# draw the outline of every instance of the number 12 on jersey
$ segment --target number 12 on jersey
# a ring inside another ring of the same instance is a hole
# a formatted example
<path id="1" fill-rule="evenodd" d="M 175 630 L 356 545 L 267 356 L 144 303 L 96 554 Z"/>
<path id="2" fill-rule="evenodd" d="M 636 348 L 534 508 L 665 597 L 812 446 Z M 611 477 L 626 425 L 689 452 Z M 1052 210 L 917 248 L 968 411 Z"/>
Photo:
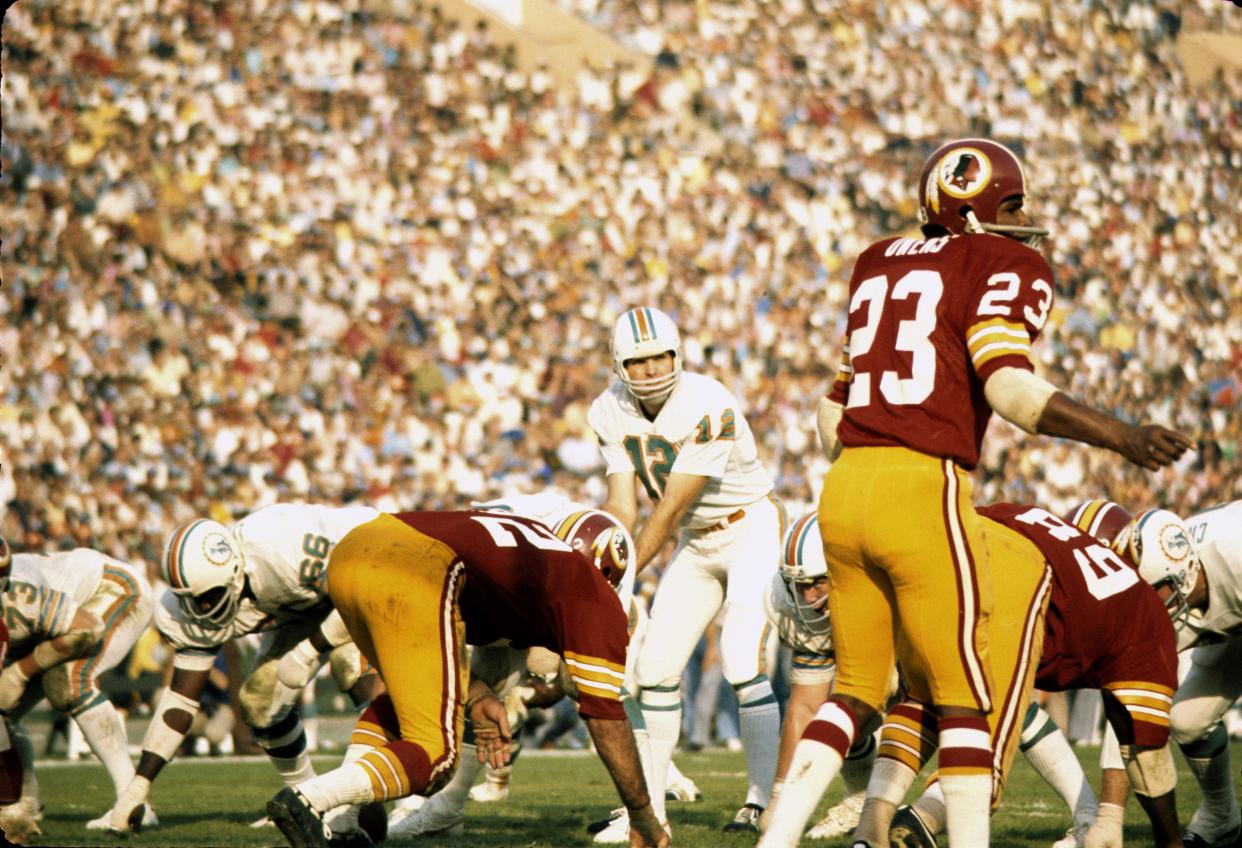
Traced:
<path id="1" fill-rule="evenodd" d="M 637 474 L 648 494 L 654 500 L 658 500 L 662 495 L 667 479 L 677 455 L 677 447 L 659 436 L 649 435 L 647 436 L 627 436 L 623 441 L 623 445 Z M 732 426 L 731 410 L 728 425 Z"/>

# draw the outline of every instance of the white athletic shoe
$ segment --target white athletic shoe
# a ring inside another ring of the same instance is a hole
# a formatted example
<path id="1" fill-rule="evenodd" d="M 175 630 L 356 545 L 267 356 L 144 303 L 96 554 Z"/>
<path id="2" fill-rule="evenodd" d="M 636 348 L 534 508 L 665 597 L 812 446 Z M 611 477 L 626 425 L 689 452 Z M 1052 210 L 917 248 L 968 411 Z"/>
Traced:
<path id="1" fill-rule="evenodd" d="M 439 834 L 451 836 L 460 835 L 463 829 L 464 809 L 454 809 L 437 793 L 416 809 L 396 809 L 388 818 L 388 838 L 399 835 L 420 835 Z"/>
<path id="2" fill-rule="evenodd" d="M 485 803 L 504 801 L 509 797 L 509 786 L 507 780 L 504 784 L 494 782 L 490 780 L 485 781 L 472 787 L 469 793 L 469 800 Z"/>
<path id="3" fill-rule="evenodd" d="M 688 777 L 679 772 L 666 783 L 666 800 L 670 801 L 689 802 L 701 801 L 703 796 L 696 784 Z"/>
<path id="4" fill-rule="evenodd" d="M 85 827 L 88 830 L 105 830 L 109 828 L 112 810 L 110 809 L 99 817 L 88 821 Z M 158 827 L 158 819 L 152 807 L 148 804 L 144 806 L 144 811 L 142 819 L 142 828 Z M 39 818 L 43 818 L 40 813 Z"/>
<path id="5" fill-rule="evenodd" d="M 814 839 L 829 839 L 847 835 L 852 832 L 859 822 L 866 792 L 860 792 L 846 797 L 838 804 L 832 807 L 825 816 L 806 833 L 806 837 Z"/>
<path id="6" fill-rule="evenodd" d="M 254 829 L 258 829 L 270 827 L 274 827 L 275 824 L 269 817 L 265 816 L 256 820 L 250 824 L 250 828 Z"/>
<path id="7" fill-rule="evenodd" d="M 607 827 L 595 834 L 593 841 L 598 844 L 630 844 L 630 825 L 627 812 L 623 810 L 620 815 L 613 816 Z M 671 829 L 667 821 L 662 824 L 665 831 L 671 835 Z"/>

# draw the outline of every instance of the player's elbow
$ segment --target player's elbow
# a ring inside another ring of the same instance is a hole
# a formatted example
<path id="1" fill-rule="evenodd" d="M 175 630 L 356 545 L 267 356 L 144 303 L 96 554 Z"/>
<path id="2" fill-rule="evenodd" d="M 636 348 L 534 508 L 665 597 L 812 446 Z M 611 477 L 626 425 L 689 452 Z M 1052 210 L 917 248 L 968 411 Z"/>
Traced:
<path id="1" fill-rule="evenodd" d="M 835 461 L 841 450 L 841 446 L 837 433 L 837 429 L 844 412 L 844 406 L 825 395 L 818 402 L 816 413 L 816 423 L 822 446 L 829 461 Z"/>
<path id="2" fill-rule="evenodd" d="M 1030 434 L 1039 433 L 1038 423 L 1050 398 L 1058 391 L 1055 386 L 1030 371 L 1014 367 L 1004 367 L 991 374 L 984 386 L 985 397 L 990 407 L 1001 417 Z"/>
<path id="3" fill-rule="evenodd" d="M 79 612 L 73 621 L 72 628 L 59 639 L 67 656 L 81 656 L 102 639 L 105 633 L 105 625 L 102 619 L 90 613 Z"/>

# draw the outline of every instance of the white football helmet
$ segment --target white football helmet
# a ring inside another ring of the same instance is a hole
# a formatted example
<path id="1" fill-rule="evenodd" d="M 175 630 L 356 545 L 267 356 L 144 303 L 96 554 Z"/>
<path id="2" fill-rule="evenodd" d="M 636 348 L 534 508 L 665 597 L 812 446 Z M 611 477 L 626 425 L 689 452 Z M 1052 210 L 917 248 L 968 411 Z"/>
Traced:
<path id="1" fill-rule="evenodd" d="M 236 616 L 245 579 L 243 558 L 238 542 L 228 528 L 212 519 L 198 519 L 180 527 L 172 534 L 164 550 L 161 564 L 163 579 L 169 584 L 183 611 L 195 621 L 218 627 L 228 623 Z"/>
<path id="2" fill-rule="evenodd" d="M 827 566 L 823 551 L 823 544 L 816 513 L 812 512 L 803 516 L 793 523 L 786 533 L 782 543 L 782 557 L 779 570 L 792 599 L 800 621 L 812 634 L 821 635 L 830 634 L 830 625 L 826 594 L 813 603 L 806 603 L 800 590 L 800 584 L 807 584 L 827 575 Z"/>
<path id="3" fill-rule="evenodd" d="M 1165 603 L 1176 627 L 1181 627 L 1190 613 L 1188 594 L 1195 587 L 1202 565 L 1184 522 L 1175 514 L 1167 510 L 1154 508 L 1141 511 L 1119 536 L 1115 544 L 1123 549 L 1124 555 L 1136 566 L 1142 579 L 1154 588 L 1168 585 L 1173 591 Z"/>
<path id="4" fill-rule="evenodd" d="M 554 531 L 556 536 L 590 559 L 614 588 L 618 587 L 627 573 L 633 570 L 635 554 L 635 545 L 629 532 L 619 520 L 610 514 L 601 510 L 588 508 L 572 513 L 559 522 Z"/>
<path id="5" fill-rule="evenodd" d="M 682 355 L 679 331 L 671 318 L 659 310 L 647 307 L 629 309 L 617 321 L 613 329 L 611 347 L 614 370 L 636 399 L 657 402 L 668 397 L 676 386 L 682 370 Z M 645 380 L 632 380 L 626 371 L 625 363 L 629 360 L 654 356 L 667 352 L 673 353 L 674 367 L 669 374 Z"/>

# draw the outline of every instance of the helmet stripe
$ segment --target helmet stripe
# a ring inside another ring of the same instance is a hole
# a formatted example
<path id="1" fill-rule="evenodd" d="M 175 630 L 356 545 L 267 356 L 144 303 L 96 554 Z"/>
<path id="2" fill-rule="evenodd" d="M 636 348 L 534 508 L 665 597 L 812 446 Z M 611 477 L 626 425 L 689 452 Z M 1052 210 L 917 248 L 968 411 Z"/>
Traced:
<path id="1" fill-rule="evenodd" d="M 576 529 L 581 520 L 588 516 L 594 510 L 582 510 L 574 513 L 563 519 L 556 529 L 555 534 L 563 541 L 568 540 Z"/>
<path id="2" fill-rule="evenodd" d="M 794 564 L 798 562 L 801 554 L 805 539 L 808 534 L 808 527 L 811 521 L 817 520 L 817 514 L 811 513 L 804 516 L 797 521 L 789 535 L 789 544 L 785 554 L 785 560 L 787 564 Z"/>
<path id="3" fill-rule="evenodd" d="M 183 549 L 191 530 L 199 524 L 206 520 L 201 518 L 184 526 L 178 531 L 170 545 L 169 577 L 172 582 L 174 589 L 183 589 L 188 588 L 188 581 L 184 573 L 184 564 Z"/>
<path id="4" fill-rule="evenodd" d="M 631 309 L 625 314 L 629 321 L 634 340 L 636 343 L 641 341 L 641 337 L 637 321 L 637 309 Z"/>
<path id="5" fill-rule="evenodd" d="M 1097 515 L 1107 502 L 1101 499 L 1094 499 L 1080 506 L 1071 523 L 1075 525 L 1080 531 L 1094 535 L 1093 528 Z"/>
<path id="6" fill-rule="evenodd" d="M 646 329 L 645 332 L 645 340 L 651 340 L 655 338 L 655 323 L 654 318 L 649 308 L 643 308 L 641 311 Z"/>

